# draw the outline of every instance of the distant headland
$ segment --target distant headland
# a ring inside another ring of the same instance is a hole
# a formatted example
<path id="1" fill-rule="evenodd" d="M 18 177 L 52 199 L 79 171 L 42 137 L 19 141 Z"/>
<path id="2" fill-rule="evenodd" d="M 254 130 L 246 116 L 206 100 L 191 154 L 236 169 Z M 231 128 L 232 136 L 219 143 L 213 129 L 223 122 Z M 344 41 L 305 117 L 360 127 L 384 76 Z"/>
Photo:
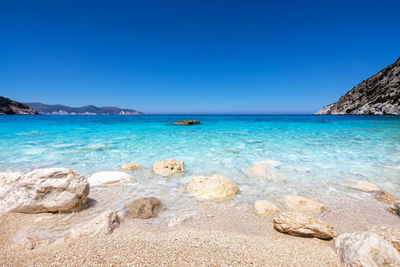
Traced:
<path id="1" fill-rule="evenodd" d="M 0 115 L 38 115 L 39 113 L 35 110 L 25 104 L 11 100 L 11 99 L 3 97 L 0 96 Z"/>
<path id="2" fill-rule="evenodd" d="M 318 115 L 347 115 L 400 115 L 400 57 L 396 62 L 356 86 L 338 100 L 338 102 L 328 105 L 316 113 Z"/>
<path id="3" fill-rule="evenodd" d="M 71 107 L 63 105 L 49 105 L 41 103 L 21 103 L 4 97 L 0 97 L 0 115 L 40 115 L 38 114 L 47 115 L 139 115 L 144 113 L 139 111 L 131 109 L 124 109 L 116 107 L 97 107 L 93 105 L 89 105 L 81 107 Z"/>

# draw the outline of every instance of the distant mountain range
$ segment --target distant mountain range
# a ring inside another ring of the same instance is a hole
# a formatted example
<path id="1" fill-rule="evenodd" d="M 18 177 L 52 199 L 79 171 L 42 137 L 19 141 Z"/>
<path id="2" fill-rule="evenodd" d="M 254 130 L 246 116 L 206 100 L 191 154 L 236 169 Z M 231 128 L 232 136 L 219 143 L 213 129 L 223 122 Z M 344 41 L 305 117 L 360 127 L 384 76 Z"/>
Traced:
<path id="1" fill-rule="evenodd" d="M 322 115 L 350 114 L 361 115 L 400 115 L 400 57 L 396 62 L 356 86 L 339 99 L 338 102 L 328 105 L 315 114 Z"/>
<path id="2" fill-rule="evenodd" d="M 21 103 L 10 99 L 5 97 L 0 97 L 0 115 L 37 115 L 41 114 L 46 115 L 139 115 L 143 113 L 139 111 L 131 109 L 123 109 L 116 107 L 98 107 L 91 105 L 80 107 L 71 107 L 63 105 L 48 105 L 41 103 Z"/>
<path id="3" fill-rule="evenodd" d="M 8 98 L 2 97 L 0 95 L 0 115 L 35 115 L 39 114 L 38 112 L 26 105 L 19 102 L 14 101 Z"/>
<path id="4" fill-rule="evenodd" d="M 41 103 L 26 103 L 26 105 L 35 110 L 41 114 L 46 115 L 138 115 L 143 113 L 136 110 L 130 109 L 123 109 L 116 107 L 98 107 L 91 105 L 80 107 L 71 107 L 63 105 L 48 105 Z"/>

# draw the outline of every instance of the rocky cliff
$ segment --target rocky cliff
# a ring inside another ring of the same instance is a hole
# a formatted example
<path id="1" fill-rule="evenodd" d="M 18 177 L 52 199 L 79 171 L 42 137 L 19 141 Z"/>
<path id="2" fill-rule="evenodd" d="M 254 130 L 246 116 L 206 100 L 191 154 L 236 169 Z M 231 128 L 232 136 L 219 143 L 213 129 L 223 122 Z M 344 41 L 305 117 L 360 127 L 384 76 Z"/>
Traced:
<path id="1" fill-rule="evenodd" d="M 362 82 L 340 98 L 338 102 L 329 105 L 314 114 L 343 114 L 366 115 L 400 115 L 400 57 L 396 62 L 381 71 L 375 75 Z"/>
<path id="2" fill-rule="evenodd" d="M 35 115 L 39 114 L 38 112 L 26 105 L 12 100 L 8 98 L 2 97 L 0 95 L 0 115 Z"/>

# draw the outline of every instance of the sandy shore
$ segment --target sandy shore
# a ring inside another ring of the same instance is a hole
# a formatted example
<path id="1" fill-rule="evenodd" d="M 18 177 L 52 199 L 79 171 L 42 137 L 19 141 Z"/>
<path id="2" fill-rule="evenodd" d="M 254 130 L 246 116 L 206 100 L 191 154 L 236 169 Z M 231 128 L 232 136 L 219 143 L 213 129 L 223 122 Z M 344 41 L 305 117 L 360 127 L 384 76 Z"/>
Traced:
<path id="1" fill-rule="evenodd" d="M 317 239 L 310 239 L 298 238 L 278 233 L 273 230 L 269 222 L 259 225 L 260 229 L 249 229 L 243 228 L 239 233 L 217 230 L 203 230 L 181 225 L 170 229 L 156 228 L 151 225 L 151 220 L 144 222 L 133 220 L 126 221 L 110 235 L 99 235 L 94 238 L 88 236 L 58 244 L 41 244 L 33 250 L 18 249 L 6 240 L 12 237 L 12 232 L 16 233 L 17 227 L 11 226 L 15 220 L 22 220 L 24 216 L 9 215 L 1 217 L 1 224 L 8 227 L 2 227 L 1 242 L 3 249 L 0 253 L 0 266 L 38 266 L 61 265 L 77 266 L 88 265 L 156 265 L 183 266 L 188 265 L 197 266 L 244 265 L 271 266 L 341 266 L 332 248 L 332 241 L 328 242 Z M 218 221 L 220 217 L 209 218 L 210 224 L 204 222 L 203 228 L 210 227 Z"/>
<path id="2" fill-rule="evenodd" d="M 77 239 L 67 239 L 63 242 L 52 243 L 48 240 L 44 239 L 32 250 L 18 248 L 14 241 L 21 231 L 29 232 L 33 229 L 46 229 L 50 221 L 64 215 L 60 214 L 4 214 L 0 216 L 0 244 L 2 248 L 0 252 L 0 266 L 46 266 L 57 265 L 80 266 L 99 265 L 148 266 L 152 265 L 185 266 L 245 266 L 342 266 L 333 249 L 333 241 L 324 241 L 319 239 L 295 237 L 279 233 L 273 229 L 272 218 L 262 218 L 255 216 L 250 206 L 231 207 L 222 203 L 203 203 L 194 216 L 181 217 L 181 222 L 173 224 L 159 218 L 144 220 L 133 219 L 126 215 L 120 226 L 110 235 L 83 236 Z M 317 217 L 329 223 L 340 233 L 361 230 L 365 230 L 368 225 L 376 224 L 385 225 L 400 225 L 400 220 L 386 211 L 384 204 L 368 199 L 353 199 L 350 204 L 348 199 L 337 199 L 329 203 L 327 210 Z"/>

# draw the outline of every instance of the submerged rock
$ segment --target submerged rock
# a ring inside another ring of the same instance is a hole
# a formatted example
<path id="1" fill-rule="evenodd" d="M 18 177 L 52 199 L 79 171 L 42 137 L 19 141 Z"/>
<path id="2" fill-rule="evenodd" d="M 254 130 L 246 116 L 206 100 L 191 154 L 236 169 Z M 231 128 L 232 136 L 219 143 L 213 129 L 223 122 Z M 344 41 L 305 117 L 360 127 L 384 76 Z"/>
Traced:
<path id="1" fill-rule="evenodd" d="M 233 196 L 239 192 L 239 189 L 236 183 L 224 176 L 220 175 L 213 175 L 209 177 L 203 176 L 199 176 L 192 178 L 187 188 L 188 191 L 196 194 L 199 198 L 207 200 L 212 200 L 219 201 L 227 199 Z"/>
<path id="2" fill-rule="evenodd" d="M 400 200 L 395 201 L 390 207 L 390 210 L 394 213 L 400 216 Z"/>
<path id="3" fill-rule="evenodd" d="M 254 211 L 256 215 L 264 217 L 268 217 L 276 214 L 280 212 L 280 211 L 276 205 L 266 200 L 259 200 L 254 203 Z"/>
<path id="4" fill-rule="evenodd" d="M 374 225 L 369 227 L 368 226 L 368 231 L 376 234 L 392 244 L 395 249 L 400 253 L 400 226 L 382 226 Z"/>
<path id="5" fill-rule="evenodd" d="M 140 198 L 135 200 L 128 206 L 130 215 L 134 218 L 146 219 L 154 217 L 156 217 L 158 212 L 158 209 L 161 205 L 161 201 L 156 198 L 152 197 L 147 197 L 145 198 Z"/>
<path id="6" fill-rule="evenodd" d="M 374 233 L 366 232 L 355 232 L 353 233 L 346 233 L 339 235 L 335 241 L 334 249 L 343 263 L 348 266 L 357 267 L 367 267 L 390 266 L 394 267 L 396 266 L 400 266 L 400 255 L 392 245 Z"/>
<path id="7" fill-rule="evenodd" d="M 379 187 L 373 183 L 371 182 L 360 180 L 350 180 L 346 181 L 346 183 L 350 188 L 361 191 L 366 192 L 376 192 L 380 191 Z"/>
<path id="8" fill-rule="evenodd" d="M 121 169 L 126 170 L 135 170 L 141 168 L 141 166 L 142 165 L 138 164 L 128 163 L 130 164 L 125 164 L 121 166 Z"/>
<path id="9" fill-rule="evenodd" d="M 278 231 L 283 233 L 287 233 L 291 235 L 305 237 L 316 237 L 322 239 L 331 239 L 336 237 L 336 233 L 332 227 L 326 223 L 316 219 L 310 216 L 297 212 L 285 212 L 280 214 L 273 218 L 274 228 Z"/>
<path id="10" fill-rule="evenodd" d="M 200 124 L 200 121 L 198 120 L 185 120 L 181 121 L 174 123 L 176 125 L 193 125 Z"/>
<path id="11" fill-rule="evenodd" d="M 101 215 L 85 224 L 69 231 L 66 235 L 70 238 L 76 238 L 82 235 L 87 234 L 93 236 L 99 234 L 106 234 L 104 235 L 110 234 L 119 226 L 120 222 L 119 216 L 116 211 L 112 210 L 107 210 L 101 214 Z"/>
<path id="12" fill-rule="evenodd" d="M 393 194 L 383 191 L 379 191 L 375 193 L 374 198 L 380 201 L 382 201 L 389 204 L 392 203 L 393 203 L 398 200 Z"/>
<path id="13" fill-rule="evenodd" d="M 324 210 L 324 206 L 323 204 L 307 198 L 301 196 L 295 195 L 287 195 L 283 198 L 286 204 L 290 209 L 303 212 L 310 212 L 315 213 L 320 212 Z"/>
<path id="14" fill-rule="evenodd" d="M 103 171 L 94 174 L 88 178 L 88 182 L 89 182 L 91 186 L 95 186 L 102 185 L 111 184 L 126 181 L 131 181 L 131 176 L 125 172 L 117 171 Z"/>
<path id="15" fill-rule="evenodd" d="M 0 173 L 1 180 L 0 193 L 0 211 L 6 211 L 26 213 L 57 212 L 66 212 L 78 210 L 82 208 L 86 205 L 88 195 L 90 190 L 90 186 L 85 177 L 72 170 L 63 168 L 47 168 L 45 169 L 38 169 L 31 172 L 18 174 L 14 173 L 6 175 Z"/>
<path id="16" fill-rule="evenodd" d="M 279 162 L 272 160 L 264 160 L 266 161 L 259 162 L 255 162 L 252 167 L 244 171 L 245 174 L 250 177 L 262 178 L 266 178 L 267 179 L 272 180 L 276 178 L 278 174 L 278 170 L 277 168 L 280 164 Z"/>
<path id="17" fill-rule="evenodd" d="M 174 159 L 166 159 L 166 160 L 154 163 L 152 167 L 154 173 L 164 177 L 170 177 L 178 175 L 184 172 L 184 162 L 182 161 L 178 161 Z"/>

